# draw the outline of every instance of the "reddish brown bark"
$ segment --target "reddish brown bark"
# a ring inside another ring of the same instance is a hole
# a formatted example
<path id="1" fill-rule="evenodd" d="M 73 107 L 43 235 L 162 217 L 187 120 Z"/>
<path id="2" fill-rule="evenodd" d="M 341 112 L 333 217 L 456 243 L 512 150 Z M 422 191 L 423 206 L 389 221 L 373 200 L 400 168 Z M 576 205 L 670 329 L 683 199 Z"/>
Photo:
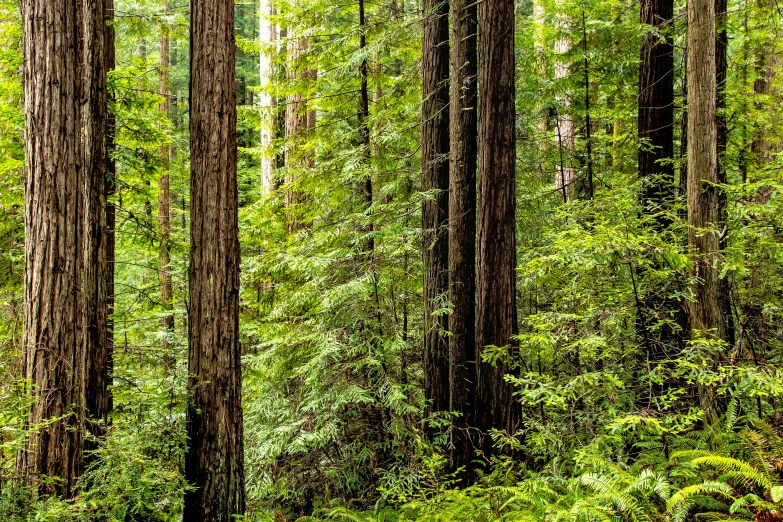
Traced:
<path id="1" fill-rule="evenodd" d="M 448 112 L 449 94 L 449 41 L 448 0 L 426 0 L 422 3 L 423 15 L 423 38 L 422 79 L 423 91 L 421 144 L 422 190 L 435 194 L 423 202 L 422 216 L 424 277 L 424 353 L 425 395 L 430 412 L 448 411 L 449 407 L 449 353 L 448 342 L 444 334 L 448 327 L 447 316 L 438 314 L 448 290 L 448 262 L 449 162 L 449 116 Z"/>
<path id="2" fill-rule="evenodd" d="M 495 364 L 481 360 L 486 346 L 509 347 L 516 323 L 515 272 L 516 265 L 515 218 L 516 203 L 515 194 L 515 111 L 514 0 L 486 0 L 478 6 L 479 34 L 478 84 L 479 88 L 479 193 L 476 331 L 477 373 L 476 426 L 486 433 L 492 428 L 513 432 L 516 428 L 517 417 L 511 385 L 503 380 L 509 368 L 502 362 Z M 485 436 L 482 446 L 486 456 L 494 452 L 489 436 Z"/>
<path id="3" fill-rule="evenodd" d="M 475 307 L 476 204 L 477 128 L 477 7 L 473 0 L 451 0 L 452 47 L 451 51 L 450 146 L 449 181 L 449 249 L 448 256 L 449 292 L 452 311 L 449 317 L 450 343 L 450 411 L 462 413 L 453 423 L 451 459 L 452 472 L 463 466 L 468 468 L 473 457 L 473 449 L 469 429 L 473 424 L 476 378 Z M 470 477 L 469 469 L 465 476 Z"/>
<path id="4" fill-rule="evenodd" d="M 190 294 L 188 329 L 189 336 L 187 430 L 189 444 L 185 459 L 185 477 L 192 487 L 185 494 L 184 521 L 228 522 L 245 513 L 244 477 L 243 418 L 241 403 L 241 356 L 239 338 L 239 267 L 237 163 L 234 10 L 234 0 L 192 0 L 191 5 L 191 84 L 190 88 L 191 210 L 189 286 Z"/>
<path id="5" fill-rule="evenodd" d="M 82 460 L 83 410 L 81 398 L 82 358 L 81 271 L 82 267 L 82 193 L 81 96 L 82 55 L 79 44 L 82 34 L 82 15 L 79 3 L 74 0 L 25 0 L 22 5 L 24 35 L 25 145 L 26 182 L 25 187 L 25 320 L 23 347 L 23 375 L 33 400 L 26 423 L 29 432 L 17 464 L 26 483 L 38 486 L 41 492 L 69 497 L 73 495 Z"/>

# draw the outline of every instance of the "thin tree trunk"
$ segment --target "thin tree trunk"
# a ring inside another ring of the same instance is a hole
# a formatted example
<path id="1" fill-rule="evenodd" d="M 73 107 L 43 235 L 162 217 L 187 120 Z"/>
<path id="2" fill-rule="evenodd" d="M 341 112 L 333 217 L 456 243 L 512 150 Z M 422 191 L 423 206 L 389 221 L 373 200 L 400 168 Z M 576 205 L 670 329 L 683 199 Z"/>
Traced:
<path id="1" fill-rule="evenodd" d="M 715 9 L 714 0 L 691 0 L 688 4 L 688 154 L 688 184 L 689 244 L 694 257 L 694 276 L 697 280 L 692 289 L 694 298 L 690 304 L 690 317 L 692 330 L 725 341 L 727 332 L 723 317 L 720 296 L 721 288 L 719 267 L 720 241 L 717 234 L 704 231 L 718 225 L 721 219 L 720 200 L 715 185 L 718 181 L 717 161 L 716 86 L 715 29 Z M 718 416 L 713 392 L 704 389 L 700 392 L 702 407 L 706 412 L 708 424 L 714 422 Z"/>
<path id="2" fill-rule="evenodd" d="M 115 204 L 109 200 L 116 192 L 116 163 L 112 156 L 115 149 L 116 121 L 113 112 L 109 109 L 107 127 L 107 169 L 105 178 L 106 208 L 106 264 L 103 271 L 104 285 L 106 289 L 106 304 L 107 322 L 106 345 L 107 349 L 106 362 L 106 368 L 107 376 L 106 383 L 108 390 L 105 403 L 107 420 L 113 410 L 113 396 L 111 389 L 113 382 L 114 354 L 114 323 L 113 318 L 115 299 L 115 252 L 116 248 L 115 235 L 116 213 Z M 107 24 L 105 32 L 106 44 L 106 65 L 108 71 L 113 71 L 116 67 L 116 60 L 115 31 L 112 24 Z M 114 0 L 104 0 L 106 4 L 106 11 L 108 19 L 114 21 Z M 113 93 L 109 91 L 108 96 L 110 102 L 114 101 Z"/>
<path id="3" fill-rule="evenodd" d="M 42 493 L 71 498 L 81 468 L 83 428 L 83 405 L 80 388 L 83 384 L 81 289 L 83 214 L 82 190 L 81 81 L 82 58 L 81 49 L 82 23 L 81 4 L 73 0 L 25 0 L 22 4 L 24 39 L 25 137 L 25 319 L 22 366 L 32 404 L 25 424 L 29 431 L 17 464 L 26 484 L 37 485 Z"/>
<path id="4" fill-rule="evenodd" d="M 716 61 L 716 102 L 717 182 L 724 186 L 727 182 L 725 156 L 727 143 L 726 98 L 725 94 L 728 64 L 727 59 L 728 39 L 727 26 L 727 0 L 714 0 L 716 21 L 715 57 Z M 725 325 L 726 340 L 731 350 L 735 342 L 735 336 L 733 316 L 731 306 L 729 282 L 725 276 L 719 279 L 719 298 L 722 316 L 721 322 Z M 727 220 L 727 196 L 724 187 L 717 187 L 717 193 L 719 238 L 720 252 L 726 251 L 728 236 L 726 228 Z"/>
<path id="5" fill-rule="evenodd" d="M 358 123 L 363 157 L 366 164 L 370 157 L 371 152 L 370 145 L 369 111 L 368 64 L 366 54 L 360 65 L 360 76 L 361 80 L 360 91 L 360 109 L 358 113 Z M 360 49 L 362 53 L 366 47 L 366 27 L 365 4 L 364 0 L 359 0 Z M 371 208 L 373 201 L 373 193 L 372 176 L 368 165 L 363 185 L 363 190 L 366 209 Z M 372 234 L 373 229 L 372 224 L 368 224 L 365 231 L 369 236 L 364 249 L 372 256 L 375 248 L 374 241 Z"/>
<path id="6" fill-rule="evenodd" d="M 108 70 L 107 21 L 110 17 L 105 0 L 83 0 L 84 33 L 83 106 L 83 203 L 84 207 L 83 254 L 83 295 L 84 330 L 83 342 L 85 414 L 89 431 L 94 437 L 102 437 L 105 433 L 110 403 L 109 371 L 111 358 L 107 339 L 108 295 L 108 282 L 106 276 L 108 247 L 106 231 L 106 217 L 107 205 L 106 182 L 109 162 L 108 151 L 109 125 L 107 76 Z M 94 441 L 87 439 L 86 449 L 95 449 Z"/>
<path id="7" fill-rule="evenodd" d="M 450 411 L 460 412 L 462 416 L 453 422 L 451 460 L 452 472 L 463 466 L 468 468 L 473 457 L 473 447 L 468 429 L 473 425 L 473 409 L 475 405 L 476 354 L 475 345 L 475 287 L 476 223 L 477 109 L 477 7 L 473 0 L 452 0 L 451 8 L 452 20 L 450 123 L 451 127 L 449 175 L 449 292 L 452 311 L 449 317 L 450 335 Z M 472 475 L 469 469 L 463 476 L 467 483 Z"/>
<path id="8" fill-rule="evenodd" d="M 277 97 L 271 94 L 271 85 L 274 78 L 274 51 L 266 51 L 262 50 L 260 57 L 260 103 L 264 116 L 261 132 L 262 162 L 261 194 L 268 194 L 275 189 L 275 171 L 277 167 L 277 153 L 272 149 L 277 139 Z M 271 0 L 261 0 L 260 10 L 261 14 L 260 23 L 260 41 L 272 47 L 277 43 L 277 25 L 269 18 L 275 14 Z"/>
<path id="9" fill-rule="evenodd" d="M 486 0 L 478 5 L 479 35 L 478 85 L 479 89 L 479 193 L 476 331 L 477 390 L 475 423 L 485 434 L 482 448 L 486 457 L 494 453 L 490 438 L 486 433 L 492 428 L 513 432 L 516 428 L 518 417 L 512 394 L 512 386 L 503 379 L 509 368 L 502 361 L 494 365 L 481 359 L 486 346 L 509 347 L 516 323 L 515 270 L 516 266 L 515 215 L 516 206 L 515 185 L 515 166 L 516 160 L 515 137 L 514 0 Z"/>
<path id="10" fill-rule="evenodd" d="M 448 232 L 447 228 L 449 207 L 449 116 L 448 112 L 449 94 L 448 78 L 449 74 L 449 6 L 447 0 L 426 0 L 422 3 L 423 13 L 423 42 L 422 75 L 423 95 L 421 144 L 422 191 L 435 194 L 422 203 L 423 258 L 424 266 L 424 352 L 425 396 L 430 412 L 448 411 L 449 406 L 449 346 L 444 333 L 448 328 L 447 316 L 439 313 L 448 288 Z"/>
<path id="11" fill-rule="evenodd" d="M 572 165 L 572 161 L 575 145 L 575 132 L 573 119 L 567 110 L 561 110 L 555 116 L 555 144 L 557 148 L 559 160 L 556 169 L 555 187 L 562 193 L 563 201 L 567 202 L 570 198 L 573 191 L 576 175 L 576 171 Z M 562 36 L 555 42 L 555 52 L 560 56 L 555 63 L 554 70 L 554 81 L 566 79 L 572 63 L 563 57 L 571 48 L 571 39 L 567 36 Z M 567 29 L 568 24 L 565 15 L 559 14 L 555 28 L 561 30 Z M 570 99 L 566 96 L 559 96 L 559 105 L 566 109 L 570 106 Z"/>
<path id="12" fill-rule="evenodd" d="M 173 306 L 172 300 L 173 298 L 170 249 L 172 228 L 171 223 L 171 209 L 170 168 L 173 150 L 173 146 L 165 145 L 160 147 L 161 174 L 159 182 L 158 205 L 158 220 L 161 236 L 159 251 L 159 276 L 160 298 L 166 311 L 170 311 Z M 160 50 L 159 93 L 163 99 L 159 106 L 159 111 L 162 119 L 168 119 L 170 114 L 169 76 L 170 58 L 169 28 L 164 24 L 161 29 Z M 167 337 L 164 341 L 164 347 L 169 347 L 168 337 L 174 326 L 174 318 L 172 314 L 166 314 L 162 319 L 162 325 Z M 170 14 L 170 5 L 166 4 L 166 13 Z"/>
<path id="13" fill-rule="evenodd" d="M 190 89 L 191 209 L 189 288 L 190 295 L 188 329 L 189 334 L 187 431 L 189 444 L 185 459 L 185 477 L 192 487 L 185 494 L 183 521 L 227 522 L 245 514 L 243 418 L 241 402 L 241 351 L 239 337 L 239 267 L 237 162 L 234 9 L 234 0 L 192 0 L 191 5 Z"/>

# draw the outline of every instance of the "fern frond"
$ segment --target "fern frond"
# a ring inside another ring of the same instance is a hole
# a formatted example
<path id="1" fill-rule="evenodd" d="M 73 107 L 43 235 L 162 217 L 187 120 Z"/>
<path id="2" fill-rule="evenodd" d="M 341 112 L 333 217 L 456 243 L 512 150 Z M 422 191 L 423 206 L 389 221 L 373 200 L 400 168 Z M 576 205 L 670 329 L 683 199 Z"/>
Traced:
<path id="1" fill-rule="evenodd" d="M 713 481 L 707 481 L 700 484 L 691 485 L 681 489 L 672 496 L 667 503 L 667 507 L 671 512 L 678 506 L 692 497 L 699 495 L 709 495 L 716 494 L 728 499 L 734 500 L 731 494 L 733 490 L 731 486 L 723 482 Z"/>

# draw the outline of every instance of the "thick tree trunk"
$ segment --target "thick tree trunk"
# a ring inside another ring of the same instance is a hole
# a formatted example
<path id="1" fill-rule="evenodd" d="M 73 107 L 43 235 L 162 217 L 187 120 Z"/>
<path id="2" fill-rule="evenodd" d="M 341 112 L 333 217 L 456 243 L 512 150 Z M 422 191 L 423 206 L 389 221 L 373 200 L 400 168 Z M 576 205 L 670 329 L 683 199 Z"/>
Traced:
<path id="1" fill-rule="evenodd" d="M 644 184 L 641 193 L 643 208 L 652 213 L 657 213 L 664 209 L 665 204 L 671 200 L 674 191 L 673 148 L 674 104 L 673 43 L 671 35 L 671 24 L 673 16 L 673 0 L 642 0 L 640 7 L 640 23 L 651 26 L 642 42 L 640 56 L 638 118 L 638 130 L 641 143 L 638 156 L 639 175 Z M 660 218 L 659 223 L 665 227 L 665 222 Z"/>
<path id="2" fill-rule="evenodd" d="M 423 43 L 422 74 L 423 96 L 421 145 L 422 190 L 435 194 L 423 202 L 422 216 L 424 277 L 423 287 L 424 297 L 424 352 L 425 394 L 430 412 L 449 411 L 449 351 L 448 342 L 443 332 L 448 329 L 447 315 L 437 315 L 443 305 L 448 288 L 448 232 L 447 227 L 449 207 L 449 116 L 448 112 L 449 94 L 448 78 L 449 74 L 449 6 L 447 0 L 426 0 L 422 3 L 423 13 Z"/>
<path id="3" fill-rule="evenodd" d="M 235 515 L 243 516 L 245 508 L 244 478 L 243 417 L 241 402 L 241 354 L 239 336 L 239 268 L 237 163 L 234 10 L 234 0 L 193 0 L 191 4 L 190 115 L 191 183 L 191 215 L 189 284 L 190 296 L 188 330 L 189 335 L 187 431 L 189 444 L 185 459 L 185 478 L 194 488 L 185 492 L 184 521 L 230 522 Z"/>
<path id="4" fill-rule="evenodd" d="M 486 0 L 478 6 L 479 32 L 479 65 L 478 74 L 479 96 L 479 193 L 476 333 L 477 389 L 475 425 L 486 433 L 491 427 L 512 432 L 516 429 L 517 417 L 511 386 L 503 380 L 508 366 L 502 362 L 494 365 L 481 359 L 485 346 L 509 347 L 516 323 L 515 271 L 516 259 L 515 226 L 515 165 L 516 161 L 515 138 L 514 0 Z M 487 456 L 493 453 L 490 437 L 484 436 L 483 450 Z"/>
<path id="5" fill-rule="evenodd" d="M 22 4 L 24 39 L 25 138 L 25 321 L 23 345 L 23 373 L 33 402 L 26 423 L 30 431 L 18 460 L 19 470 L 26 483 L 39 486 L 42 493 L 72 497 L 82 461 L 83 414 L 82 391 L 83 363 L 81 295 L 82 246 L 83 222 L 82 183 L 81 98 L 82 56 L 81 52 L 82 14 L 79 3 L 74 0 L 25 0 Z"/>
<path id="6" fill-rule="evenodd" d="M 277 167 L 277 154 L 272 148 L 277 139 L 277 97 L 272 95 L 270 91 L 275 72 L 273 63 L 274 57 L 274 51 L 266 51 L 262 49 L 260 56 L 260 103 L 264 116 L 261 132 L 262 162 L 261 185 L 261 194 L 268 194 L 275 189 L 275 171 Z M 261 0 L 260 10 L 261 14 L 260 23 L 260 39 L 262 43 L 272 46 L 277 42 L 277 25 L 269 19 L 275 13 L 271 0 Z"/>
<path id="7" fill-rule="evenodd" d="M 108 344 L 108 281 L 106 274 L 108 267 L 107 202 L 106 183 L 109 170 L 108 141 L 110 135 L 109 122 L 107 77 L 109 56 L 107 32 L 107 21 L 112 15 L 107 9 L 106 0 L 83 0 L 84 34 L 84 60 L 83 79 L 84 83 L 83 128 L 84 177 L 83 182 L 84 227 L 83 234 L 83 294 L 84 332 L 83 343 L 85 412 L 87 420 L 87 427 L 93 436 L 100 436 L 104 434 L 111 402 L 109 382 L 109 373 L 111 356 Z M 92 449 L 95 444 L 89 443 L 86 448 Z"/>
<path id="8" fill-rule="evenodd" d="M 673 16 L 673 0 L 642 0 L 640 7 L 640 22 L 651 27 L 643 39 L 640 54 L 638 117 L 638 130 L 640 142 L 638 157 L 639 176 L 643 184 L 640 196 L 644 212 L 654 217 L 654 226 L 662 232 L 671 221 L 664 212 L 672 205 L 675 190 L 673 162 L 674 146 L 673 137 L 674 119 L 673 44 L 671 34 L 671 24 Z M 662 310 L 664 314 L 670 303 L 661 292 L 651 291 L 638 303 L 637 334 L 645 349 L 647 359 L 654 361 L 666 357 L 666 344 L 672 341 L 674 334 L 668 326 L 662 325 L 658 338 L 653 338 L 652 327 Z"/>
<path id="9" fill-rule="evenodd" d="M 165 310 L 171 310 L 173 306 L 172 301 L 173 297 L 170 250 L 172 229 L 171 222 L 171 209 L 170 168 L 173 150 L 173 146 L 165 145 L 160 148 L 161 174 L 159 182 L 158 203 L 158 221 L 161 237 L 159 248 L 159 278 L 160 298 Z M 160 117 L 168 120 L 170 111 L 169 90 L 170 44 L 168 27 L 164 25 L 161 30 L 160 45 L 159 93 L 163 99 L 159 106 Z M 174 318 L 172 314 L 165 314 L 162 319 L 162 326 L 167 336 L 173 331 L 174 323 Z M 167 3 L 166 8 L 167 15 L 170 11 L 170 7 Z M 164 346 L 168 347 L 168 338 L 164 342 Z"/>
<path id="10" fill-rule="evenodd" d="M 688 155 L 688 184 L 689 244 L 694 257 L 694 276 L 698 279 L 692 289 L 694 298 L 690 305 L 690 317 L 692 330 L 725 341 L 727 332 L 720 300 L 721 288 L 719 261 L 720 241 L 717 233 L 704 231 L 720 224 L 721 215 L 718 191 L 714 184 L 718 182 L 717 163 L 715 26 L 715 9 L 714 0 L 691 0 L 688 5 Z M 707 422 L 715 422 L 717 415 L 713 394 L 706 390 L 701 390 L 702 407 L 707 413 Z"/>
<path id="11" fill-rule="evenodd" d="M 450 335 L 450 411 L 459 412 L 463 415 L 453 421 L 451 464 L 453 472 L 463 466 L 468 468 L 473 457 L 473 447 L 468 429 L 473 425 L 473 409 L 475 405 L 476 364 L 475 335 L 475 287 L 476 224 L 477 112 L 477 5 L 471 0 L 452 0 L 451 6 L 452 20 L 450 130 L 449 197 L 449 218 L 448 257 L 449 290 L 452 312 L 449 317 Z M 469 471 L 464 476 L 468 480 L 471 475 Z"/>

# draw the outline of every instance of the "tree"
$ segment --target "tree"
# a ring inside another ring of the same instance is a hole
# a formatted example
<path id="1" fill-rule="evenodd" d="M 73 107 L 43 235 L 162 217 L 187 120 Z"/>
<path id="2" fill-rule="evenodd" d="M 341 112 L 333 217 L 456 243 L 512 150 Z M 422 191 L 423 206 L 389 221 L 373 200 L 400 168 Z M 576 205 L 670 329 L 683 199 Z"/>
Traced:
<path id="1" fill-rule="evenodd" d="M 642 41 L 640 53 L 638 117 L 638 131 L 640 142 L 638 157 L 639 178 L 643 182 L 640 197 L 644 212 L 652 217 L 656 229 L 661 233 L 670 222 L 666 212 L 674 199 L 674 166 L 672 162 L 674 151 L 673 131 L 674 127 L 674 48 L 671 33 L 671 26 L 673 15 L 673 2 L 669 0 L 643 0 L 640 5 L 640 21 L 650 27 Z M 636 323 L 639 338 L 644 346 L 648 360 L 657 360 L 664 356 L 666 352 L 662 344 L 672 339 L 673 333 L 668 325 L 662 325 L 659 339 L 654 339 L 651 330 L 657 314 L 667 306 L 667 299 L 658 292 L 651 291 L 640 300 Z"/>
<path id="2" fill-rule="evenodd" d="M 82 458 L 83 410 L 80 395 L 83 362 L 81 273 L 82 267 L 83 202 L 82 197 L 81 87 L 82 52 L 80 45 L 67 45 L 82 41 L 82 13 L 76 0 L 27 1 L 22 3 L 24 33 L 25 145 L 26 180 L 25 185 L 25 247 L 23 373 L 33 402 L 25 425 L 30 428 L 23 451 L 19 454 L 18 468 L 26 483 L 36 485 L 45 493 L 72 497 Z"/>
<path id="3" fill-rule="evenodd" d="M 261 0 L 260 11 L 261 15 L 260 24 L 260 38 L 262 45 L 270 46 L 268 50 L 262 49 L 260 56 L 260 75 L 261 81 L 260 104 L 266 115 L 263 122 L 261 132 L 261 146 L 265 148 L 262 157 L 262 164 L 261 187 L 262 194 L 269 194 L 275 187 L 275 171 L 277 167 L 277 153 L 272 149 L 277 138 L 277 97 L 269 92 L 274 78 L 275 71 L 273 62 L 277 43 L 277 25 L 270 19 L 274 14 L 274 8 L 271 0 Z"/>
<path id="4" fill-rule="evenodd" d="M 472 445 L 468 431 L 472 424 L 475 391 L 474 386 L 476 375 L 475 313 L 476 202 L 477 129 L 477 6 L 470 0 L 451 0 L 452 28 L 450 114 L 449 211 L 448 261 L 449 291 L 452 311 L 449 317 L 449 353 L 450 411 L 462 413 L 461 417 L 453 421 L 451 461 L 452 471 L 469 464 L 473 457 Z"/>
<path id="5" fill-rule="evenodd" d="M 475 412 L 476 427 L 486 432 L 493 428 L 513 432 L 516 427 L 517 418 L 511 385 L 503 380 L 509 366 L 502 360 L 495 364 L 482 358 L 487 346 L 509 348 L 516 328 L 516 241 L 515 237 L 516 185 L 514 18 L 514 0 L 487 0 L 478 6 L 479 59 L 478 76 L 479 102 L 478 142 L 479 187 L 476 330 L 477 392 Z M 491 440 L 485 435 L 483 447 L 486 456 L 492 453 Z"/>
<path id="6" fill-rule="evenodd" d="M 160 298 L 166 310 L 171 310 L 173 296 L 170 253 L 172 228 L 171 223 L 171 210 L 172 196 L 170 188 L 170 168 L 174 148 L 168 145 L 162 145 L 159 152 L 161 163 L 161 173 L 159 181 L 158 202 L 158 223 L 161 235 L 159 249 L 159 276 Z M 168 26 L 164 23 L 161 28 L 160 45 L 159 80 L 159 93 L 162 99 L 158 109 L 163 120 L 168 119 L 170 111 L 169 92 L 170 43 Z M 169 313 L 162 317 L 162 325 L 168 336 L 174 326 L 174 317 Z M 170 14 L 171 6 L 167 3 L 165 7 L 165 13 Z M 168 347 L 168 339 L 166 339 L 163 346 Z"/>
<path id="7" fill-rule="evenodd" d="M 185 494 L 184 520 L 205 520 L 227 522 L 245 512 L 243 421 L 241 398 L 241 370 L 239 334 L 239 270 L 237 161 L 234 8 L 233 0 L 193 0 L 191 4 L 191 83 L 190 88 L 191 210 L 189 288 L 190 294 L 188 332 L 189 336 L 187 430 L 189 444 L 185 459 L 185 478 L 193 486 Z"/>
<path id="8" fill-rule="evenodd" d="M 687 43 L 688 63 L 688 142 L 687 191 L 689 227 L 689 245 L 694 256 L 693 276 L 696 282 L 692 285 L 693 298 L 690 304 L 690 322 L 695 335 L 699 332 L 706 336 L 726 341 L 727 331 L 720 299 L 721 291 L 720 270 L 717 264 L 720 253 L 720 239 L 714 228 L 719 225 L 721 218 L 720 201 L 718 191 L 716 95 L 715 24 L 715 0 L 690 0 L 688 7 L 688 39 Z M 716 420 L 715 402 L 710 393 L 703 391 L 701 399 L 709 421 Z"/>
<path id="9" fill-rule="evenodd" d="M 448 111 L 449 95 L 448 77 L 449 73 L 449 6 L 447 0 L 427 0 L 422 3 L 423 25 L 422 86 L 423 90 L 421 140 L 422 190 L 429 194 L 422 204 L 423 258 L 424 266 L 424 351 L 425 397 L 431 412 L 447 411 L 449 407 L 449 346 L 444 333 L 448 328 L 448 321 L 441 308 L 448 290 L 448 231 L 447 227 L 449 208 L 449 115 Z"/>
<path id="10" fill-rule="evenodd" d="M 555 117 L 555 144 L 559 160 L 556 166 L 556 172 L 555 187 L 561 191 L 564 203 L 569 200 L 573 191 L 576 178 L 576 170 L 572 164 L 575 145 L 575 132 L 573 119 L 567 110 L 571 104 L 571 99 L 567 96 L 558 96 L 558 101 L 562 111 L 558 111 Z M 555 52 L 559 55 L 554 67 L 554 79 L 562 81 L 567 78 L 571 64 L 566 56 L 571 49 L 572 43 L 569 34 L 561 34 L 555 44 Z M 557 30 L 565 32 L 568 28 L 570 18 L 563 14 L 557 14 Z"/>
<path id="11" fill-rule="evenodd" d="M 308 100 L 303 97 L 301 83 L 308 83 L 304 91 L 309 93 L 309 88 L 315 83 L 316 71 L 307 67 L 308 52 L 310 48 L 308 38 L 303 34 L 298 34 L 293 27 L 288 30 L 287 60 L 288 60 L 287 76 L 295 85 L 292 92 L 286 97 L 285 120 L 285 134 L 290 141 L 285 150 L 286 179 L 285 206 L 288 211 L 288 232 L 292 233 L 303 228 L 308 224 L 298 214 L 297 206 L 307 201 L 307 196 L 298 186 L 298 178 L 297 167 L 307 166 L 312 167 L 312 157 L 309 153 L 305 154 L 299 149 L 309 134 L 307 129 L 314 129 L 316 121 L 316 114 L 314 110 L 308 110 Z"/>
<path id="12" fill-rule="evenodd" d="M 111 405 L 110 376 L 111 357 L 108 334 L 109 284 L 109 238 L 107 232 L 107 180 L 110 164 L 109 152 L 110 124 L 108 102 L 107 74 L 113 57 L 113 41 L 109 38 L 107 22 L 113 16 L 105 0 L 84 0 L 83 7 L 84 24 L 83 129 L 84 176 L 83 181 L 83 277 L 82 308 L 84 316 L 83 353 L 84 367 L 83 371 L 85 410 L 88 426 L 93 436 L 101 436 L 105 430 Z"/>

